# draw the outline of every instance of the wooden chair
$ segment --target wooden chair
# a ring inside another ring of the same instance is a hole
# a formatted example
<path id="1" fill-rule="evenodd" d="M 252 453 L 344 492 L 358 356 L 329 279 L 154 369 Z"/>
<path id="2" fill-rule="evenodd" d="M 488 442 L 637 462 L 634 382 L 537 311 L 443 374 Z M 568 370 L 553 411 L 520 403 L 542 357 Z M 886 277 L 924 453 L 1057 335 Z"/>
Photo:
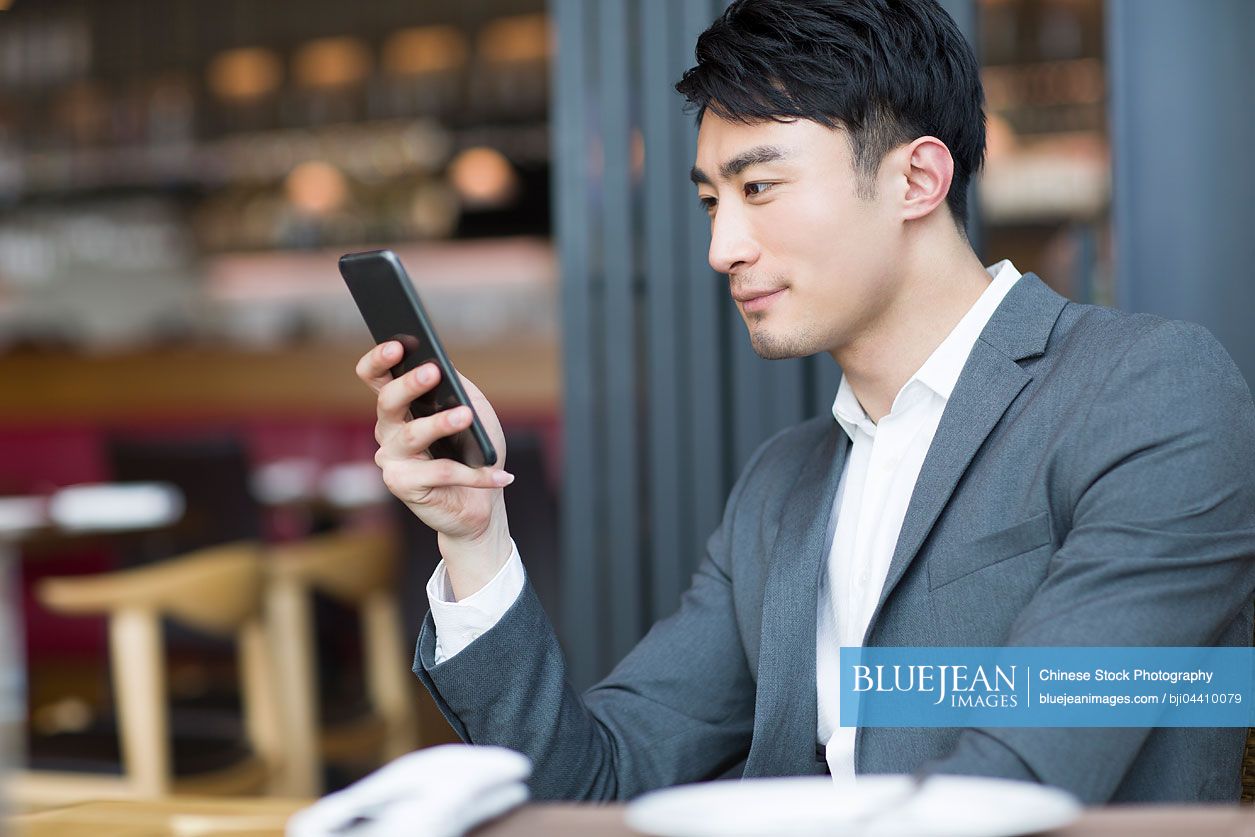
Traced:
<path id="1" fill-rule="evenodd" d="M 96 575 L 45 579 L 38 588 L 38 597 L 50 610 L 73 615 L 107 615 L 111 674 L 121 751 L 122 775 L 32 769 L 13 775 L 9 791 L 20 807 L 37 808 L 91 798 L 159 797 L 174 794 L 241 794 L 266 789 L 280 756 L 276 694 L 273 666 L 262 616 L 262 550 L 255 542 L 240 542 L 204 549 L 154 565 Z M 200 773 L 176 777 L 171 739 L 162 622 L 163 616 L 210 634 L 235 636 L 237 642 L 246 746 L 230 750 L 237 761 Z"/>
<path id="2" fill-rule="evenodd" d="M 417 684 L 409 669 L 412 652 L 403 644 L 396 584 L 396 545 L 392 536 L 376 532 L 335 532 L 272 548 L 269 563 L 268 618 L 275 644 L 284 710 L 282 731 L 287 763 L 280 784 L 283 793 L 309 797 L 323 792 L 323 763 L 375 763 L 410 752 L 418 746 Z M 314 590 L 355 608 L 361 616 L 363 673 L 366 683 L 367 711 L 357 717 L 332 724 L 321 718 L 327 707 L 319 707 L 313 604 Z"/>

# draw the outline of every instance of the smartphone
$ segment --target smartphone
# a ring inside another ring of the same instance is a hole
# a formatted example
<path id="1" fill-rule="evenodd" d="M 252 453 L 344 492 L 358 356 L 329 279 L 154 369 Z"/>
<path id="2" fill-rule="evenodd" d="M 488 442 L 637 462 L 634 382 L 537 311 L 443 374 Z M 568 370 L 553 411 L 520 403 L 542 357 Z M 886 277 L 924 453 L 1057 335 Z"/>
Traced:
<path id="1" fill-rule="evenodd" d="M 472 467 L 496 464 L 497 454 L 440 341 L 399 258 L 389 249 L 343 255 L 339 260 L 340 272 L 376 343 L 399 341 L 404 349 L 402 359 L 390 370 L 394 379 L 429 361 L 437 364 L 441 374 L 437 386 L 410 403 L 411 418 L 420 418 L 461 405 L 471 408 L 472 420 L 470 426 L 456 434 L 438 439 L 429 449 L 431 457 L 452 459 Z"/>

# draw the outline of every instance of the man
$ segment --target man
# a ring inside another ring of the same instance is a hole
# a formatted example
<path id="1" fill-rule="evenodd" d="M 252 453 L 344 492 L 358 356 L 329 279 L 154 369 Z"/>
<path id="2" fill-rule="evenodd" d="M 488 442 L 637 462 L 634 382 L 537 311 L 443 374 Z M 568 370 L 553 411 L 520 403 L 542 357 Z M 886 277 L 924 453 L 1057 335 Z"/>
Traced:
<path id="1" fill-rule="evenodd" d="M 679 612 L 658 624 L 604 681 L 580 697 L 565 683 L 563 657 L 511 543 L 501 487 L 513 479 L 498 467 L 474 470 L 424 453 L 433 440 L 467 426 L 466 408 L 406 422 L 406 405 L 435 382 L 431 366 L 389 383 L 399 347 L 386 343 L 362 358 L 357 374 L 378 391 L 378 460 L 389 488 L 438 533 L 443 560 L 427 587 L 432 610 L 422 629 L 414 668 L 463 739 L 520 749 L 536 763 L 531 787 L 539 797 L 627 798 L 656 787 L 716 777 L 930 771 L 1035 780 L 1069 789 L 1085 800 L 1235 800 L 1244 729 L 855 729 L 839 727 L 838 650 L 842 645 L 1247 645 L 1251 641 L 1255 559 L 1255 404 L 1231 360 L 1202 327 L 1068 302 L 1006 261 L 984 269 L 965 238 L 966 188 L 984 158 L 984 120 L 977 64 L 956 26 L 932 0 L 738 0 L 698 39 L 697 61 L 676 87 L 697 107 L 700 126 L 692 178 L 711 221 L 710 264 L 726 276 L 756 352 L 771 359 L 828 351 L 844 371 L 831 415 L 780 432 L 758 449 L 739 478 Z M 505 446 L 491 406 L 466 382 L 499 450 Z"/>

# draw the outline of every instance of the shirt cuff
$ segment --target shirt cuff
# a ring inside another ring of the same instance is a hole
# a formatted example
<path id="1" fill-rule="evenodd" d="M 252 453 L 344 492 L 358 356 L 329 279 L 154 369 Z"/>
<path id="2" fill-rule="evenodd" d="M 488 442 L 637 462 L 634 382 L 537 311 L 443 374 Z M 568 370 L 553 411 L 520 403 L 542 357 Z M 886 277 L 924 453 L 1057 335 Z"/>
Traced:
<path id="1" fill-rule="evenodd" d="M 455 600 L 447 575 L 445 562 L 441 560 L 430 578 L 426 588 L 436 635 L 434 662 L 440 664 L 451 658 L 468 646 L 483 633 L 492 628 L 516 601 L 524 586 L 525 575 L 517 545 L 511 540 L 512 550 L 510 556 L 492 580 L 474 594 L 460 601 Z"/>

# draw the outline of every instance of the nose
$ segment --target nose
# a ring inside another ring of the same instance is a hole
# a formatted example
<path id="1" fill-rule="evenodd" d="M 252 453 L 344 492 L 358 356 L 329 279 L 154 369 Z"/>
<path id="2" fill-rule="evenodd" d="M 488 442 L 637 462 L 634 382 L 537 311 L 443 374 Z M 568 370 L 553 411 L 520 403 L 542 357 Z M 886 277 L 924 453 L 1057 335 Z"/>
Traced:
<path id="1" fill-rule="evenodd" d="M 713 270 L 722 274 L 733 274 L 751 267 L 759 258 L 759 249 L 743 216 L 730 209 L 724 209 L 716 215 L 711 228 L 711 241 L 708 253 L 708 261 Z"/>

